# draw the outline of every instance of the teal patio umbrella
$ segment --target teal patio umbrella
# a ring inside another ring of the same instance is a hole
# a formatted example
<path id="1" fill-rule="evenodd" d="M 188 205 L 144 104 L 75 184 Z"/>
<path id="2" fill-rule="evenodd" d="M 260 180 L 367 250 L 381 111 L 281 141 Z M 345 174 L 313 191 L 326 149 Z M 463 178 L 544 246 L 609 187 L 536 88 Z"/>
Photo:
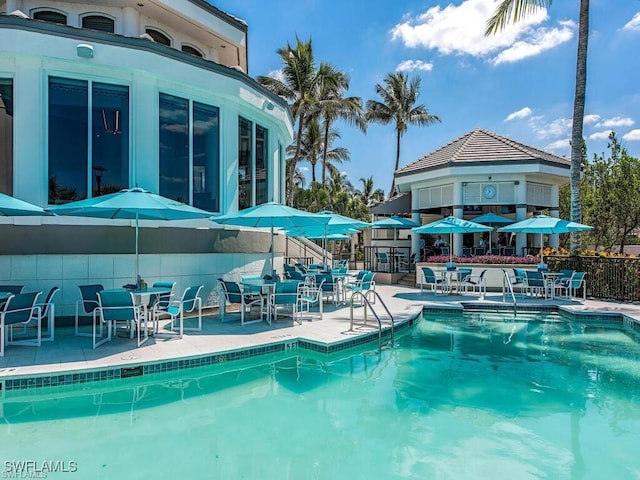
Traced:
<path id="1" fill-rule="evenodd" d="M 326 210 L 318 212 L 318 215 L 328 217 L 329 221 L 321 227 L 321 235 L 316 227 L 307 228 L 303 228 L 301 233 L 296 235 L 295 231 L 286 232 L 292 236 L 299 236 L 307 238 L 323 239 L 323 245 L 326 253 L 326 243 L 330 235 L 359 233 L 360 229 L 370 227 L 371 223 L 355 219 Z M 326 255 L 323 260 L 326 264 Z"/>
<path id="2" fill-rule="evenodd" d="M 540 254 L 542 259 L 543 237 L 544 234 L 557 234 L 584 231 L 592 229 L 594 227 L 541 214 L 498 229 L 499 232 L 510 232 L 540 234 L 540 243 L 541 247 Z"/>
<path id="3" fill-rule="evenodd" d="M 18 199 L 0 192 L 0 216 L 46 216 L 53 215 L 51 212 L 47 211 L 40 207 Z"/>
<path id="4" fill-rule="evenodd" d="M 478 233 L 491 231 L 494 228 L 471 221 L 458 218 L 453 216 L 450 216 L 412 229 L 413 233 L 424 234 L 450 234 L 450 240 L 449 247 L 450 262 L 452 262 L 452 250 L 453 233 Z"/>
<path id="5" fill-rule="evenodd" d="M 471 221 L 481 224 L 492 226 L 507 225 L 517 222 L 513 218 L 506 217 L 490 212 L 487 213 L 471 219 Z"/>
<path id="6" fill-rule="evenodd" d="M 395 243 L 397 235 L 397 230 L 404 229 L 411 229 L 419 226 L 419 224 L 411 220 L 398 216 L 394 216 L 390 217 L 387 217 L 372 223 L 370 228 L 379 229 L 389 229 L 394 230 L 393 245 L 395 249 Z"/>
<path id="7" fill-rule="evenodd" d="M 211 219 L 215 222 L 228 225 L 258 228 L 269 228 L 271 232 L 271 270 L 274 271 L 274 229 L 294 230 L 312 226 L 320 228 L 330 221 L 328 217 L 308 212 L 290 207 L 274 202 L 269 202 L 257 206 L 248 208 L 235 213 L 219 216 Z"/>
<path id="8" fill-rule="evenodd" d="M 212 217 L 211 213 L 171 199 L 146 191 L 139 186 L 114 193 L 51 207 L 48 209 L 56 214 L 74 216 L 113 219 L 135 219 L 135 227 L 136 282 L 139 274 L 139 220 L 180 220 Z"/>

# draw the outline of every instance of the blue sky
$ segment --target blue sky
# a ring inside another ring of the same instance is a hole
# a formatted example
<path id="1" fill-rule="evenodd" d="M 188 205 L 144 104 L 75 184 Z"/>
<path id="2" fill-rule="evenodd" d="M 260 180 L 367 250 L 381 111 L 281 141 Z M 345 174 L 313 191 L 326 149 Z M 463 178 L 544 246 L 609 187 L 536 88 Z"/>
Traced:
<path id="1" fill-rule="evenodd" d="M 552 6 L 490 38 L 483 37 L 484 22 L 495 9 L 498 0 L 407 1 L 371 0 L 212 0 L 217 7 L 246 21 L 249 26 L 249 74 L 253 77 L 260 75 L 277 75 L 281 65 L 276 49 L 295 43 L 296 35 L 304 40 L 312 39 L 316 61 L 328 61 L 351 76 L 349 94 L 376 100 L 375 87 L 388 73 L 400 71 L 422 78 L 420 102 L 443 122 L 427 127 L 410 127 L 402 139 L 400 166 L 410 163 L 476 128 L 483 128 L 556 154 L 568 156 L 574 93 L 578 12 L 579 1 L 556 0 Z M 640 157 L 640 63 L 637 59 L 640 45 L 640 0 L 591 0 L 587 93 L 584 131 L 590 158 L 607 150 L 607 136 L 612 129 L 631 155 Z M 370 125 L 367 135 L 348 125 L 337 125 L 342 138 L 334 144 L 350 149 L 351 159 L 341 167 L 354 185 L 360 187 L 359 178 L 373 176 L 377 188 L 389 190 L 395 157 L 395 135 L 393 126 Z"/>

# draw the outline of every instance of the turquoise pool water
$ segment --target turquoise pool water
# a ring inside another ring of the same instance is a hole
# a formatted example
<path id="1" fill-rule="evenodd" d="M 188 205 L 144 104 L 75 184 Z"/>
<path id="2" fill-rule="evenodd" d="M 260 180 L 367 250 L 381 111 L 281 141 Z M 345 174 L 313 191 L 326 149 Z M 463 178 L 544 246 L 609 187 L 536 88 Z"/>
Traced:
<path id="1" fill-rule="evenodd" d="M 48 478 L 199 479 L 509 479 L 640 479 L 640 344 L 637 333 L 619 324 L 586 325 L 562 321 L 555 317 L 512 322 L 486 313 L 463 317 L 431 316 L 397 339 L 394 349 L 329 360 L 304 355 L 269 358 L 254 366 L 221 365 L 155 376 L 32 391 L 29 395 L 7 392 L 0 405 L 0 456 L 3 478 L 22 461 L 34 461 L 39 469 L 43 462 L 74 462 L 75 472 L 49 474 Z"/>

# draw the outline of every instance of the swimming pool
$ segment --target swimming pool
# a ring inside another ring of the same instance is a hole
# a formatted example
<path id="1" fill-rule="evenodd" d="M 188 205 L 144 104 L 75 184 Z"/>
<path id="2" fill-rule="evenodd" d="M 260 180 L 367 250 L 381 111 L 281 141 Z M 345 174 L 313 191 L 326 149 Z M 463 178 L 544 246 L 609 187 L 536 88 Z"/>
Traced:
<path id="1" fill-rule="evenodd" d="M 6 392 L 0 406 L 0 454 L 4 476 L 30 460 L 39 469 L 45 461 L 75 466 L 76 472 L 50 474 L 48 478 L 201 478 L 250 479 L 541 478 L 638 478 L 640 474 L 640 344 L 637 333 L 618 324 L 583 324 L 550 317 L 513 321 L 490 314 L 476 313 L 470 316 L 428 315 L 380 355 L 367 352 L 329 360 L 308 354 L 271 357 L 254 366 L 233 367 L 218 365 L 165 374 L 22 392 Z"/>

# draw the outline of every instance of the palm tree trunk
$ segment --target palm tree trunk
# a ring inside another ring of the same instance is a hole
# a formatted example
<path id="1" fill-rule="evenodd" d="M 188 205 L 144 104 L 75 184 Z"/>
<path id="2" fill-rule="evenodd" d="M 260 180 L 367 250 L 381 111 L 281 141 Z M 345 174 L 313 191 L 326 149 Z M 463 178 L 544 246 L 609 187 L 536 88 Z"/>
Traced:
<path id="1" fill-rule="evenodd" d="M 570 219 L 575 222 L 581 222 L 580 178 L 583 155 L 583 126 L 587 71 L 587 55 L 589 24 L 589 0 L 580 0 L 579 30 L 577 56 L 576 81 L 572 130 L 570 180 L 571 188 L 571 196 Z M 581 249 L 581 239 L 580 232 L 573 232 L 571 236 L 571 252 L 576 255 Z"/>
<path id="2" fill-rule="evenodd" d="M 329 126 L 329 121 L 325 119 L 324 143 L 323 147 L 322 162 L 322 185 L 325 186 L 326 184 L 326 159 L 328 147 L 329 130 L 330 124 Z"/>
<path id="3" fill-rule="evenodd" d="M 288 190 L 287 194 L 288 202 L 287 201 L 288 206 L 293 206 L 294 188 L 294 181 L 296 166 L 299 158 L 302 140 L 303 131 L 305 118 L 304 110 L 300 115 L 299 120 L 298 130 L 296 142 L 296 149 L 293 157 L 291 163 L 291 170 L 287 179 L 288 186 Z"/>
<path id="4" fill-rule="evenodd" d="M 401 132 L 397 128 L 396 154 L 395 167 L 393 172 L 395 176 L 395 172 L 399 167 L 400 152 L 400 148 Z M 395 177 L 394 175 L 392 178 L 391 188 L 389 192 L 388 197 L 389 198 L 393 197 L 395 190 Z"/>

